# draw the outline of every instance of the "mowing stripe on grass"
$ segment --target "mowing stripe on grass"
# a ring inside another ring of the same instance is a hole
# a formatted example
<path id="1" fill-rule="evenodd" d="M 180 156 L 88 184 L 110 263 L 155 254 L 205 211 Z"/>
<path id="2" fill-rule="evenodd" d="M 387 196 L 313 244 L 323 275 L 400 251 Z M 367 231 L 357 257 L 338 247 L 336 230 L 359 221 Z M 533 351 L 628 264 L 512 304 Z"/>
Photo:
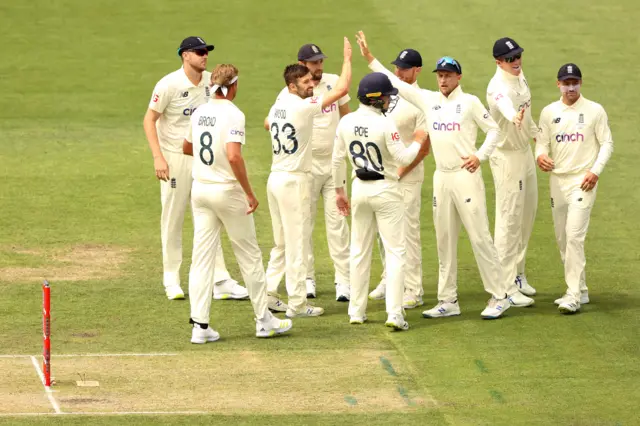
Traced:
<path id="1" fill-rule="evenodd" d="M 84 354 L 52 354 L 51 356 L 52 358 L 57 357 L 145 357 L 168 356 L 178 356 L 178 353 L 116 353 L 112 354 L 90 353 Z M 0 355 L 0 358 L 28 358 L 33 357 L 33 355 L 17 354 L 7 354 L 5 355 Z"/>

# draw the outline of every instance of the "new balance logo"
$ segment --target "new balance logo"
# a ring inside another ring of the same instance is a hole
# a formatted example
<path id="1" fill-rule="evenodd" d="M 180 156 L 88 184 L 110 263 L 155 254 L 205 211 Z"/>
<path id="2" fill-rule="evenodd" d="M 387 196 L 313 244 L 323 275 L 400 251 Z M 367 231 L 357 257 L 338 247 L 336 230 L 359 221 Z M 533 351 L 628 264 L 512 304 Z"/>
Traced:
<path id="1" fill-rule="evenodd" d="M 261 327 L 260 332 L 265 332 L 266 331 L 263 327 L 262 329 Z"/>
<path id="2" fill-rule="evenodd" d="M 185 92 L 183 92 L 181 96 L 184 98 L 188 97 L 189 96 L 189 92 L 187 91 Z"/>
<path id="3" fill-rule="evenodd" d="M 438 309 L 438 312 L 443 313 L 447 312 L 446 311 L 446 309 L 442 307 Z"/>
<path id="4" fill-rule="evenodd" d="M 553 122 L 555 124 L 556 124 L 560 123 L 561 119 L 562 118 L 558 117 L 554 119 Z"/>
<path id="5" fill-rule="evenodd" d="M 465 201 L 465 203 L 467 203 L 471 202 L 471 198 L 467 198 Z"/>
<path id="6" fill-rule="evenodd" d="M 578 198 L 577 202 L 578 201 L 579 202 L 583 201 L 583 199 L 582 197 Z"/>

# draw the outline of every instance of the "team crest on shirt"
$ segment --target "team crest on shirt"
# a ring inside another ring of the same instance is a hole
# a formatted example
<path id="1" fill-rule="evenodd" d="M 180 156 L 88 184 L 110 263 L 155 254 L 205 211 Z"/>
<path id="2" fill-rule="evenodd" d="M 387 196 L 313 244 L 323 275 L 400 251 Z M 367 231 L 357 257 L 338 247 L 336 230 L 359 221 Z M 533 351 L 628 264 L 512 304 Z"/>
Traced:
<path id="1" fill-rule="evenodd" d="M 585 114 L 581 113 L 579 115 L 578 123 L 580 124 L 584 124 L 584 115 Z"/>
<path id="2" fill-rule="evenodd" d="M 457 104 L 456 109 L 456 114 L 460 114 L 461 112 L 461 104 Z"/>
<path id="3" fill-rule="evenodd" d="M 205 97 L 210 97 L 210 88 L 207 86 L 205 86 Z"/>
<path id="4" fill-rule="evenodd" d="M 328 84 L 327 85 L 327 90 L 330 91 L 332 90 L 332 86 Z"/>
<path id="5" fill-rule="evenodd" d="M 442 108 L 441 107 L 440 105 L 435 105 L 435 106 L 431 108 L 435 111 L 436 111 Z"/>

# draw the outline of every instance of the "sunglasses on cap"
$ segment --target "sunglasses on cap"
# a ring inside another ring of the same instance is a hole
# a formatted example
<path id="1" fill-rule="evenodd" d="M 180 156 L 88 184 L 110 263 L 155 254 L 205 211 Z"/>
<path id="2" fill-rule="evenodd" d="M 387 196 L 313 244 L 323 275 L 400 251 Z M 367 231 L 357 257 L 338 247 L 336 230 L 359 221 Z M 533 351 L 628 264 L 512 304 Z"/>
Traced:
<path id="1" fill-rule="evenodd" d="M 453 66 L 460 74 L 461 72 L 461 68 L 457 61 L 449 56 L 447 56 L 440 58 L 437 62 L 437 66 L 442 66 L 446 64 Z"/>
<path id="2" fill-rule="evenodd" d="M 511 63 L 521 58 L 522 55 L 520 54 L 518 54 L 511 57 L 505 58 L 504 57 L 504 61 L 508 63 Z"/>
<path id="3" fill-rule="evenodd" d="M 208 55 L 209 51 L 206 49 L 191 49 L 189 50 L 185 50 L 188 52 L 192 52 L 201 57 L 207 55 Z"/>

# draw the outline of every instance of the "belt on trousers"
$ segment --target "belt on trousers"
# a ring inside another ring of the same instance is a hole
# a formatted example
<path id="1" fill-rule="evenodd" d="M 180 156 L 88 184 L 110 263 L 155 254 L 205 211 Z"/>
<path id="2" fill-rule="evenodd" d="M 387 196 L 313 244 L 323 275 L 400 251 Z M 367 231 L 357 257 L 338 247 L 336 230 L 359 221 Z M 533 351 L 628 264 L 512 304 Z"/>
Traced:
<path id="1" fill-rule="evenodd" d="M 356 177 L 361 180 L 366 181 L 370 181 L 381 180 L 385 179 L 384 175 L 380 173 L 366 169 L 357 169 L 356 171 L 355 169 Z"/>

